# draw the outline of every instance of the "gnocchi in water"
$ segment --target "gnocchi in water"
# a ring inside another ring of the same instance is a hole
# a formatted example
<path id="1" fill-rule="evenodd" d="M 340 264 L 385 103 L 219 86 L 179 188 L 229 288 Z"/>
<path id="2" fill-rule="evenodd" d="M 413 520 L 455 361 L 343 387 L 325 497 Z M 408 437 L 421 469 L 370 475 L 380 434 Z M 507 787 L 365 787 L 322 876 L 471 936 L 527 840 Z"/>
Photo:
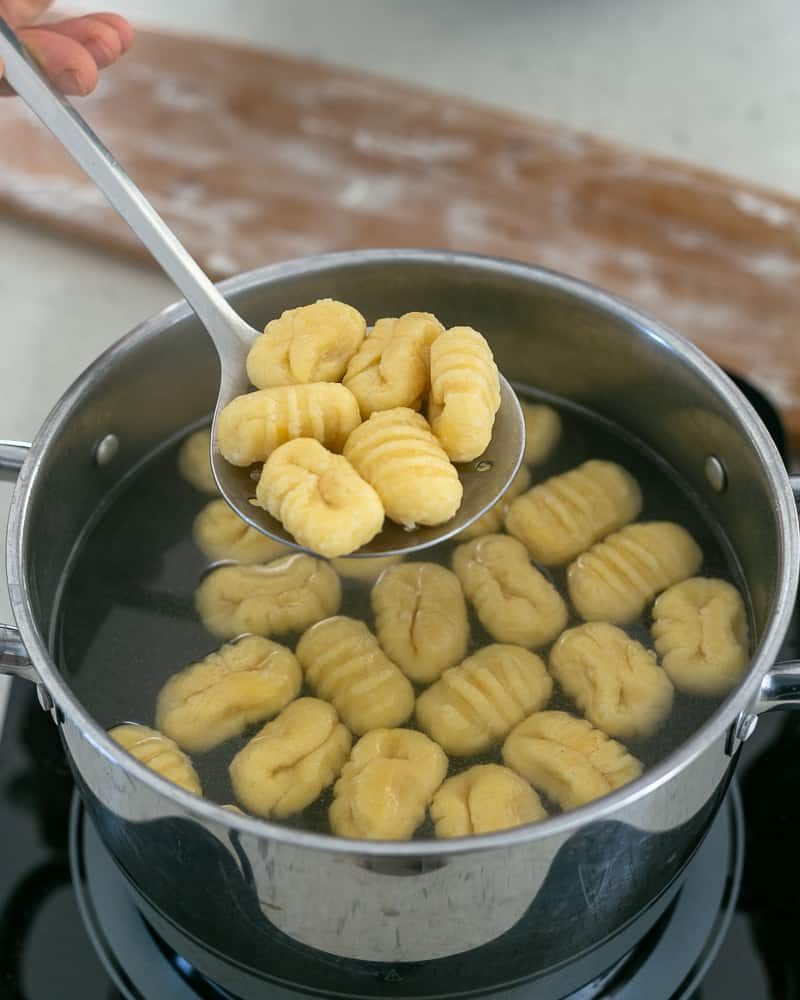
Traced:
<path id="1" fill-rule="evenodd" d="M 408 840 L 422 822 L 432 798 L 446 776 L 448 764 L 447 758 L 440 747 L 422 733 L 406 729 L 378 729 L 363 736 L 356 744 L 334 788 L 334 798 L 329 811 L 329 820 L 334 833 L 346 837 L 387 840 Z"/>
<path id="2" fill-rule="evenodd" d="M 511 729 L 527 715 L 543 708 L 549 700 L 552 692 L 552 681 L 542 661 L 536 654 L 517 646 L 498 644 L 484 647 L 457 666 L 446 671 L 438 681 L 420 695 L 416 704 L 416 718 L 420 728 L 429 734 L 449 755 L 468 756 L 486 751 L 505 737 Z"/>
<path id="3" fill-rule="evenodd" d="M 534 559 L 544 566 L 561 565 L 587 549 L 595 542 L 633 520 L 640 513 L 642 500 L 639 486 L 626 470 L 612 462 L 592 460 L 536 486 L 512 502 L 506 520 L 506 527 L 510 533 L 523 542 Z"/>
<path id="4" fill-rule="evenodd" d="M 379 642 L 388 656 L 412 682 L 426 684 L 436 680 L 444 670 L 460 662 L 466 655 L 469 633 L 466 605 L 460 582 L 450 570 L 432 563 L 411 562 L 388 568 L 373 588 L 371 598 Z"/>
<path id="5" fill-rule="evenodd" d="M 364 421 L 372 412 L 403 407 L 418 409 L 430 383 L 430 347 L 445 329 L 434 316 L 428 313 L 412 312 L 398 318 L 379 319 L 371 332 L 349 364 L 343 381 L 356 397 Z"/>
<path id="6" fill-rule="evenodd" d="M 384 509 L 380 498 L 372 486 L 360 477 L 348 460 L 327 450 L 316 439 L 298 438 L 279 446 L 269 457 L 263 467 L 256 491 L 256 502 L 280 521 L 289 533 L 304 547 L 330 558 L 353 552 L 371 540 L 383 527 Z"/>
<path id="7" fill-rule="evenodd" d="M 659 596 L 653 607 L 652 634 L 665 671 L 680 691 L 703 696 L 720 696 L 731 690 L 744 674 L 749 660 L 749 649 L 747 619 L 744 603 L 737 589 L 722 579 L 695 577 L 673 585 Z"/>
<path id="8" fill-rule="evenodd" d="M 235 643 L 226 644 L 200 661 L 190 665 L 169 679 L 158 696 L 156 708 L 156 727 L 183 749 L 192 752 L 204 752 L 243 732 L 247 726 L 273 716 L 299 693 L 302 682 L 302 670 L 293 653 L 285 647 L 259 636 L 248 636 Z"/>
<path id="9" fill-rule="evenodd" d="M 268 388 L 285 385 L 341 381 L 350 360 L 359 348 L 366 334 L 366 320 L 354 307 L 329 299 L 324 299 L 311 304 L 284 311 L 280 317 L 268 323 L 263 334 L 254 343 L 247 356 L 247 374 L 251 383 L 258 388 Z"/>
<path id="10" fill-rule="evenodd" d="M 513 538 L 502 535 L 486 535 L 458 547 L 453 555 L 453 567 L 484 628 L 497 641 L 535 647 L 543 645 L 555 638 L 567 624 L 567 608 L 557 590 L 530 562 L 525 547 Z"/>
<path id="11" fill-rule="evenodd" d="M 534 404 L 522 401 L 521 403 L 526 431 L 526 441 L 524 459 L 525 464 L 536 466 L 543 463 L 549 458 L 560 438 L 562 427 L 561 418 L 556 410 L 545 404 Z"/>
<path id="12" fill-rule="evenodd" d="M 387 658 L 377 640 L 364 623 L 344 616 L 337 616 L 320 622 L 304 634 L 297 646 L 296 652 L 310 686 L 316 695 L 332 703 L 342 720 L 353 733 L 360 735 L 372 729 L 402 725 L 411 715 L 414 705 L 414 693 L 410 683 L 397 666 Z"/>
<path id="13" fill-rule="evenodd" d="M 452 518 L 460 506 L 463 489 L 457 473 L 421 415 L 407 408 L 375 412 L 349 436 L 343 454 L 362 477 L 373 486 L 382 501 L 387 517 L 396 522 L 407 526 L 440 524 Z"/>
<path id="14" fill-rule="evenodd" d="M 545 711 L 531 715 L 512 730 L 503 746 L 503 761 L 549 799 L 565 810 L 575 809 L 617 789 L 641 775 L 642 765 L 624 747 L 587 721 L 559 711 Z"/>
<path id="15" fill-rule="evenodd" d="M 113 740 L 151 770 L 187 791 L 198 796 L 202 794 L 202 787 L 198 776 L 188 756 L 179 748 L 175 742 L 154 729 L 143 725 L 127 723 L 110 729 L 109 735 Z"/>
<path id="16" fill-rule="evenodd" d="M 301 632 L 314 623 L 337 612 L 341 601 L 341 586 L 337 573 L 325 562 L 302 553 L 294 553 L 262 565 L 240 566 L 224 566 L 214 570 L 205 577 L 196 594 L 196 606 L 204 626 L 214 635 L 224 638 L 233 638 L 248 633 L 264 636 Z"/>
<path id="17" fill-rule="evenodd" d="M 490 444 L 495 415 L 500 405 L 499 375 L 491 350 L 484 337 L 471 327 L 455 327 L 448 330 L 435 340 L 430 349 L 430 371 L 431 387 L 428 408 L 428 418 L 432 429 L 448 456 L 455 462 L 468 462 L 480 456 Z"/>
<path id="18" fill-rule="evenodd" d="M 469 540 L 483 535 L 498 533 L 502 531 L 507 513 L 512 500 L 529 488 L 531 480 L 531 473 L 525 466 L 521 466 L 506 492 L 496 504 L 459 533 L 458 538 L 464 540 Z"/>
<path id="19" fill-rule="evenodd" d="M 697 572 L 702 562 L 702 553 L 690 534 L 682 526 L 669 522 L 644 522 L 630 525 L 591 548 L 569 566 L 567 578 L 570 597 L 580 616 L 588 621 L 605 621 L 616 624 L 628 624 L 641 614 L 649 602 L 660 592 Z"/>
<path id="20" fill-rule="evenodd" d="M 343 767 L 351 747 L 352 739 L 348 730 L 339 720 L 334 708 L 326 702 L 311 698 L 301 698 L 291 703 L 274 719 L 263 727 L 232 760 L 229 770 L 236 797 L 250 813 L 264 817 L 285 818 L 301 811 L 317 799 L 323 790 L 333 783 Z"/>
<path id="21" fill-rule="evenodd" d="M 435 794 L 430 807 L 430 815 L 434 822 L 436 835 L 439 839 L 485 834 L 545 819 L 547 814 L 536 791 L 525 781 L 509 768 L 495 764 L 475 766 L 446 780 Z"/>
<path id="22" fill-rule="evenodd" d="M 264 462 L 277 447 L 294 438 L 314 438 L 333 451 L 341 451 L 349 435 L 361 422 L 357 401 L 348 389 L 337 383 L 321 382 L 257 390 L 235 398 L 221 410 L 217 423 L 217 440 L 221 454 L 232 465 L 245 467 L 257 462 Z"/>
<path id="23" fill-rule="evenodd" d="M 181 445 L 178 455 L 178 466 L 181 476 L 196 489 L 211 496 L 218 496 L 219 491 L 213 476 L 210 459 L 211 435 L 211 428 L 204 428 L 189 435 Z"/>
<path id="24" fill-rule="evenodd" d="M 673 686 L 664 670 L 659 667 L 654 654 L 618 627 L 603 622 L 592 622 L 564 631 L 551 650 L 549 663 L 551 674 L 591 723 L 611 736 L 628 740 L 642 740 L 652 735 L 668 717 L 673 703 Z"/>
<path id="25" fill-rule="evenodd" d="M 288 547 L 252 528 L 235 513 L 223 499 L 209 501 L 195 518 L 192 532 L 195 543 L 210 561 L 228 560 L 243 564 L 261 563 L 269 561 L 289 552 Z"/>

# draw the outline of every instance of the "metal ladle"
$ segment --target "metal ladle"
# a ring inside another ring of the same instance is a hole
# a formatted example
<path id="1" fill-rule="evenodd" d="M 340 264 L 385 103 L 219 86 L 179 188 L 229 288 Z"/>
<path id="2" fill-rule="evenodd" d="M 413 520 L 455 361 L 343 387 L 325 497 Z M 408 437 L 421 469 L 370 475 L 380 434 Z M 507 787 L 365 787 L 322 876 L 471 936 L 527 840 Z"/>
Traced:
<path id="1" fill-rule="evenodd" d="M 174 235 L 142 193 L 72 105 L 56 91 L 24 49 L 11 28 L 0 17 L 0 53 L 7 82 L 53 134 L 107 198 L 182 293 L 212 339 L 221 361 L 221 385 L 214 413 L 214 425 L 222 407 L 250 389 L 245 364 L 249 348 L 260 333 L 242 320 Z M 463 486 L 463 502 L 455 517 L 443 525 L 408 530 L 387 520 L 379 535 L 353 555 L 358 557 L 402 554 L 425 548 L 455 535 L 495 504 L 505 491 L 520 466 L 525 442 L 525 428 L 520 404 L 510 384 L 500 376 L 501 402 L 489 447 L 478 460 L 457 467 Z M 301 548 L 277 520 L 250 502 L 256 490 L 250 470 L 232 466 L 219 453 L 212 428 L 211 463 L 214 477 L 225 500 L 250 526 L 294 548 Z"/>

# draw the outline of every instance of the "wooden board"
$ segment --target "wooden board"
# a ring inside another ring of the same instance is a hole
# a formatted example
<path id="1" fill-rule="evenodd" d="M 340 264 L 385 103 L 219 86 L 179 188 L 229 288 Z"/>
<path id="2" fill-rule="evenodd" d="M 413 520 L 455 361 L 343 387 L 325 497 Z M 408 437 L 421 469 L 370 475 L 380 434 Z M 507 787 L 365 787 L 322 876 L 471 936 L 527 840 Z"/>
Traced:
<path id="1" fill-rule="evenodd" d="M 690 337 L 719 362 L 750 377 L 781 407 L 796 446 L 800 445 L 800 203 L 744 183 L 605 143 L 566 129 L 312 62 L 178 37 L 141 32 L 135 51 L 105 76 L 100 93 L 81 104 L 86 116 L 208 271 L 219 278 L 277 260 L 333 249 L 378 246 L 431 246 L 498 254 L 571 273 L 618 293 Z M 98 193 L 17 100 L 0 106 L 0 206 L 87 239 L 143 256 L 144 252 Z"/>

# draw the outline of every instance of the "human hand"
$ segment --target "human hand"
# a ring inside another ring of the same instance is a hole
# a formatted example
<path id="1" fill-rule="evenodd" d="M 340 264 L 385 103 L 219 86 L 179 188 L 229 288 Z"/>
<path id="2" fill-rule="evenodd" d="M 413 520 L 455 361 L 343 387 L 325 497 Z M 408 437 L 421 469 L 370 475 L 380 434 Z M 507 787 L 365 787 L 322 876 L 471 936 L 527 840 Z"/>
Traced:
<path id="1" fill-rule="evenodd" d="M 55 85 L 65 94 L 83 96 L 89 94 L 97 84 L 99 70 L 115 62 L 132 44 L 134 31 L 126 20 L 117 14 L 99 13 L 33 26 L 54 0 L 0 0 L 0 16 L 9 23 L 32 56 Z M 12 94 L 11 89 L 2 81 L 3 65 L 0 59 L 0 94 Z"/>

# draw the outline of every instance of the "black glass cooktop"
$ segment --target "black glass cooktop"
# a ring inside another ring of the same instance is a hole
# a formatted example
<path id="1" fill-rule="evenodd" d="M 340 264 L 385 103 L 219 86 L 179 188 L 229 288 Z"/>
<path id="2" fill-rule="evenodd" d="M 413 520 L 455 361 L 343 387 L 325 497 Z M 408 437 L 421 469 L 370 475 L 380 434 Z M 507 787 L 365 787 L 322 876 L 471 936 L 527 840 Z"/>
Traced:
<path id="1" fill-rule="evenodd" d="M 237 1000 L 199 977 L 184 960 L 159 942 L 129 905 L 99 842 L 73 799 L 74 788 L 54 723 L 40 708 L 33 687 L 14 680 L 0 743 L 0 1000 L 191 1000 L 205 998 Z M 621 966 L 572 995 L 577 1000 L 684 997 L 688 1000 L 800 1000 L 800 875 L 794 856 L 800 833 L 800 714 L 764 716 L 744 749 L 737 773 L 741 807 L 734 791 L 695 861 L 677 901 Z M 780 659 L 800 659 L 800 623 L 796 619 Z M 290 994 L 266 984 L 258 996 L 268 1000 L 285 1000 Z M 760 406 L 778 438 L 780 423 Z M 514 999 L 542 994 L 514 989 Z"/>

